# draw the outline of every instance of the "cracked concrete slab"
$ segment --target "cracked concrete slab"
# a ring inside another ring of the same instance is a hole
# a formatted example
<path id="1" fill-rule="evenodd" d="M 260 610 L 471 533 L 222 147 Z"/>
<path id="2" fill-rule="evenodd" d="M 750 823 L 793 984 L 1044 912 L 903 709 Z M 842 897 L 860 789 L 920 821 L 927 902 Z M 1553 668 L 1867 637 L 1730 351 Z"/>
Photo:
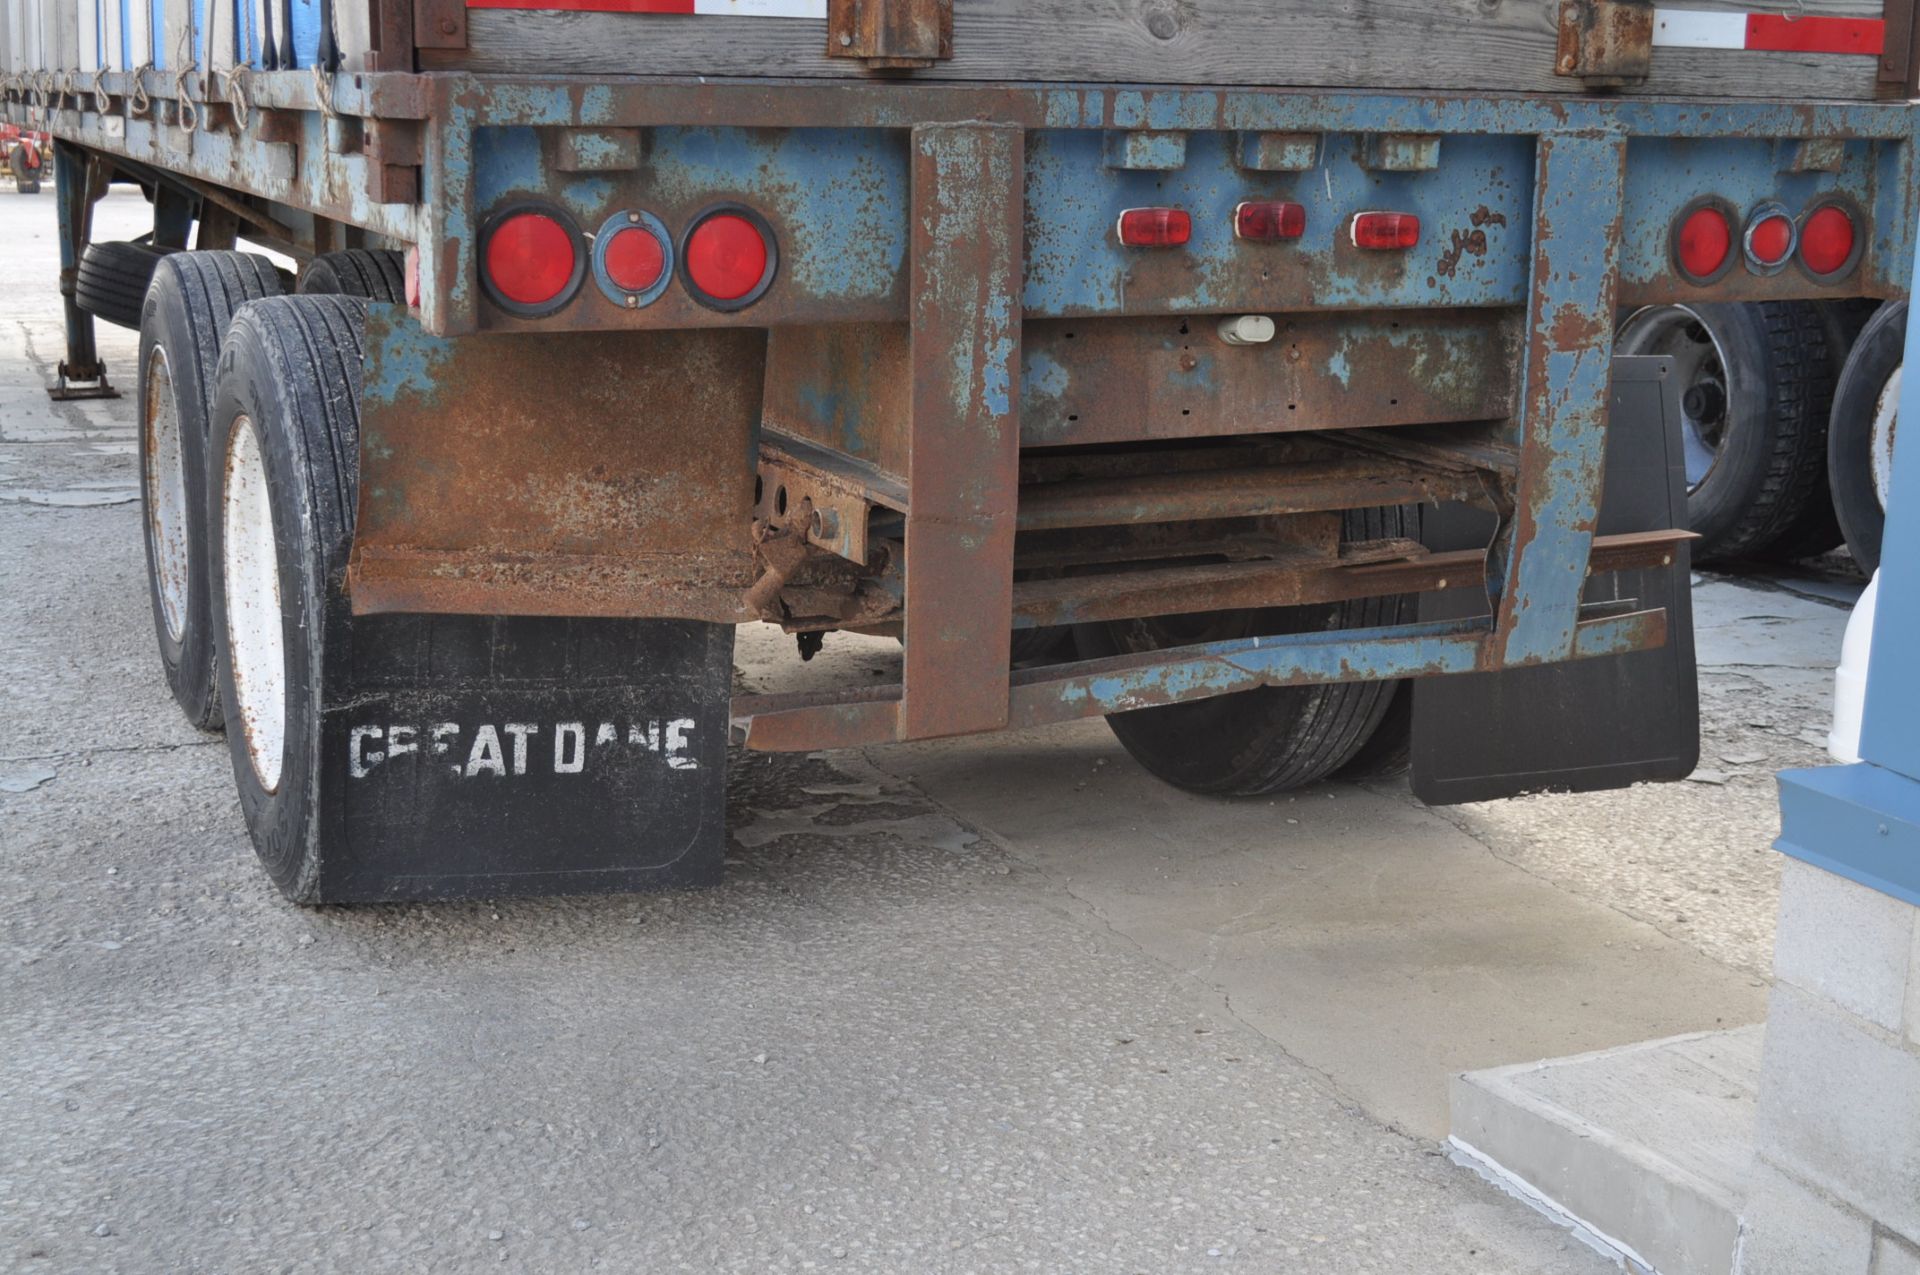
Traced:
<path id="1" fill-rule="evenodd" d="M 1320 1072 L 1370 1113 L 1398 1128 L 1434 1138 L 1446 1134 L 1448 1079 L 1459 1071 L 1763 1018 L 1763 986 L 1600 900 L 1580 897 L 1508 861 L 1400 791 L 1323 786 L 1272 799 L 1228 803 L 1182 794 L 1153 782 L 1128 760 L 1100 722 L 985 740 L 960 740 L 871 752 L 872 762 L 911 781 L 967 822 L 991 832 L 1018 860 L 1050 875 L 1128 942 L 1186 976 L 1197 1004 L 1219 1004 Z"/>
<path id="2" fill-rule="evenodd" d="M 402 1270 L 999 1272 L 1280 1270 L 1331 1275 L 1462 1269 L 1490 1275 L 1597 1275 L 1605 1264 L 1570 1238 L 1448 1162 L 1434 1142 L 1388 1131 L 1316 1072 L 1196 990 L 1201 984 L 1114 931 L 1071 891 L 902 779 L 858 761 L 736 756 L 728 807 L 736 838 L 723 888 L 663 896 L 305 910 L 283 903 L 258 871 L 238 817 L 224 744 L 182 724 L 155 665 L 136 510 L 1 503 L 0 774 L 52 768 L 55 778 L 0 799 L 0 1268 L 60 1271 Z M 13 232 L 52 199 L 0 201 L 0 484 L 61 491 L 132 474 L 131 402 L 52 408 L 38 393 L 59 321 L 46 239 Z M 101 205 L 102 233 L 130 234 L 146 205 L 120 192 Z M 131 334 L 101 331 L 115 374 L 131 371 Z M 872 678 L 898 651 L 881 645 L 852 674 Z M 23 320 L 40 344 L 30 359 L 15 336 Z"/>

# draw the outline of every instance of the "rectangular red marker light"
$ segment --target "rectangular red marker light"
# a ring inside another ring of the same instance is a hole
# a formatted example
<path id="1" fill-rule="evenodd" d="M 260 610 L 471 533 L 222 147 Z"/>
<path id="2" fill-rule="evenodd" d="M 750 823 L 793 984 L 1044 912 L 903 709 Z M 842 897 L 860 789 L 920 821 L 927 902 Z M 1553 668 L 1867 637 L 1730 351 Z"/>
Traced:
<path id="1" fill-rule="evenodd" d="M 1419 218 L 1412 214 L 1389 212 L 1369 211 L 1356 214 L 1351 225 L 1352 242 L 1356 248 L 1372 250 L 1405 250 L 1418 246 L 1420 230 Z"/>
<path id="2" fill-rule="evenodd" d="M 1235 208 L 1234 229 L 1236 237 L 1248 241 L 1268 242 L 1297 239 L 1303 235 L 1306 227 L 1306 212 L 1303 205 L 1287 202 L 1266 202 L 1246 201 Z"/>
<path id="3" fill-rule="evenodd" d="M 1118 219 L 1117 235 L 1121 244 L 1132 247 L 1152 247 L 1175 246 L 1187 243 L 1191 236 L 1191 215 L 1184 210 L 1169 208 L 1137 208 L 1123 211 Z"/>

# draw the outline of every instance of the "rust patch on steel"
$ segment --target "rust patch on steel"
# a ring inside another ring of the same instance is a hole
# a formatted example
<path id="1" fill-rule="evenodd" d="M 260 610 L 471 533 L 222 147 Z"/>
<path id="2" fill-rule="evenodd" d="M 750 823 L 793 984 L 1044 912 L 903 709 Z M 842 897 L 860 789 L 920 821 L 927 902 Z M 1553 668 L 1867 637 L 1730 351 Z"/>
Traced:
<path id="1" fill-rule="evenodd" d="M 367 387 L 363 395 L 360 502 L 348 585 L 356 613 L 402 610 L 492 614 L 588 614 L 732 621 L 750 618 L 740 598 L 752 581 L 750 440 L 759 409 L 764 335 L 756 331 L 437 340 L 423 335 L 400 313 L 376 306 L 369 318 Z"/>
<path id="2" fill-rule="evenodd" d="M 1555 75 L 1579 77 L 1588 88 L 1617 88 L 1643 83 L 1650 71 L 1654 15 L 1652 0 L 1563 0 L 1559 13 Z"/>
<path id="3" fill-rule="evenodd" d="M 1436 270 L 1440 276 L 1453 277 L 1463 256 L 1484 257 L 1488 250 L 1488 237 L 1483 229 L 1476 228 L 1469 231 L 1455 229 L 1450 232 L 1450 247 L 1443 252 Z"/>
<path id="4" fill-rule="evenodd" d="M 993 730 L 1004 725 L 1010 652 L 1014 509 L 1017 502 L 1022 328 L 1019 305 L 1023 252 L 1024 131 L 1011 125 L 921 125 L 912 132 L 911 187 L 912 375 L 906 532 L 905 664 L 899 726 L 905 739 Z"/>
<path id="5" fill-rule="evenodd" d="M 1281 315 L 1273 342 L 1235 348 L 1218 339 L 1212 318 L 1158 318 L 1039 320 L 1025 324 L 1022 438 L 1028 447 L 1190 438 L 1505 418 L 1517 408 L 1518 317 L 1497 310 Z"/>

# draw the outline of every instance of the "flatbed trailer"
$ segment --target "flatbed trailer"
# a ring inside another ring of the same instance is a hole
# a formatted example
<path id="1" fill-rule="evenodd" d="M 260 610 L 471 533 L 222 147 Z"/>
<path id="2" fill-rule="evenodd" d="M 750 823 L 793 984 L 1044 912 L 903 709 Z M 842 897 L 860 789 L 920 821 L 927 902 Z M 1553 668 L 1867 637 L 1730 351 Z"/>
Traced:
<path id="1" fill-rule="evenodd" d="M 303 902 L 629 887 L 716 875 L 726 740 L 773 752 L 860 747 L 1104 716 L 1151 772 L 1198 791 L 1251 794 L 1325 778 L 1412 731 L 1416 791 L 1433 797 L 1682 777 L 1695 760 L 1685 541 L 1664 486 L 1674 436 L 1656 365 L 1614 370 L 1615 316 L 1633 305 L 1905 297 L 1916 214 L 1911 0 L 1654 6 L 1637 0 L 1195 4 L 1077 0 L 570 0 L 563 11 L 485 0 L 8 1 L 0 84 L 6 118 L 53 133 L 70 341 L 59 393 L 111 393 L 82 305 L 90 206 L 110 180 L 138 181 L 154 199 L 153 267 L 121 247 L 114 270 L 152 269 L 138 315 L 144 487 L 156 627 L 171 686 L 190 718 L 227 729 L 250 832 L 276 882 Z M 900 681 L 818 694 L 730 695 L 732 626 L 778 622 L 810 653 L 834 630 L 901 637 Z M 244 239 L 301 262 L 297 285 L 235 246 Z M 1464 786 L 1445 763 L 1461 752 L 1485 764 Z"/>

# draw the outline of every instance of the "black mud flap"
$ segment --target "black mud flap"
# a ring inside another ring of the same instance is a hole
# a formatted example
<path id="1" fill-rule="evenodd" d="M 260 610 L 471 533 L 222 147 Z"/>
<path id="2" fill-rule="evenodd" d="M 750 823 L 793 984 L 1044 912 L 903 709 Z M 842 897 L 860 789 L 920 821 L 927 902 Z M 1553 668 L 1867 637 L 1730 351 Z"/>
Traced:
<path id="1" fill-rule="evenodd" d="M 1433 806 L 1487 800 L 1540 791 L 1591 791 L 1686 778 L 1698 761 L 1698 704 L 1688 558 L 1683 547 L 1670 567 L 1594 577 L 1585 591 L 1588 603 L 1633 599 L 1642 607 L 1666 607 L 1669 639 L 1663 648 L 1558 665 L 1417 680 L 1413 695 L 1411 782 L 1414 796 Z M 1686 494 L 1678 386 L 1664 357 L 1615 357 L 1599 534 L 1621 534 L 1686 526 Z M 1466 506 L 1448 505 L 1427 511 L 1422 539 L 1435 551 L 1485 547 L 1495 531 L 1493 515 Z M 1486 598 L 1475 589 L 1422 595 L 1422 621 L 1487 614 Z"/>
<path id="2" fill-rule="evenodd" d="M 321 902 L 427 900 L 623 891 L 718 882 L 723 862 L 726 753 L 734 629 L 730 626 L 676 621 L 394 615 L 354 618 L 348 658 L 330 659 L 322 705 L 319 834 L 323 840 Z"/>

